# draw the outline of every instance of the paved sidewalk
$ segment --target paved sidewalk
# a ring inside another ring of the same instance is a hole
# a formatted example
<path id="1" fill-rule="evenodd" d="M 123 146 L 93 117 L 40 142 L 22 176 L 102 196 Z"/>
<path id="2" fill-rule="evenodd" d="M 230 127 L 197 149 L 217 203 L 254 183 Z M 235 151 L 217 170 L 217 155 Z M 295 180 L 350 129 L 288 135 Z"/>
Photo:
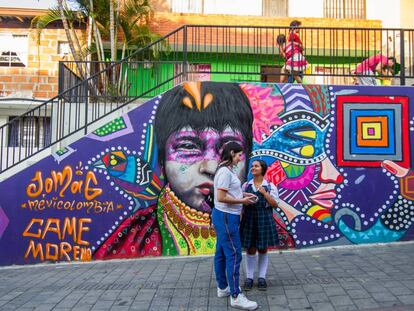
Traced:
<path id="1" fill-rule="evenodd" d="M 217 298 L 212 257 L 197 257 L 175 258 L 164 258 L 98 262 L 82 264 L 55 264 L 6 268 L 0 269 L 0 310 L 179 310 L 233 310 L 229 305 L 228 298 Z M 260 306 L 258 310 L 313 310 L 317 311 L 338 310 L 378 310 L 397 311 L 414 310 L 414 242 L 381 245 L 331 248 L 277 253 L 270 253 L 269 271 L 267 279 L 269 287 L 266 292 L 255 290 L 247 293 L 249 298 L 257 300 Z"/>

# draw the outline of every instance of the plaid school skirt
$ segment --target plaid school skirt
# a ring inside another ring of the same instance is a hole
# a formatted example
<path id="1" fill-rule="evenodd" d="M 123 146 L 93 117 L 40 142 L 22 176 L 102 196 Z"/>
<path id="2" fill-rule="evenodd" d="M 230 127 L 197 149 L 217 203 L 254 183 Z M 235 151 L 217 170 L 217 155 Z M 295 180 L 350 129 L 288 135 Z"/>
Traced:
<path id="1" fill-rule="evenodd" d="M 272 216 L 273 210 L 272 208 L 267 206 L 266 202 L 263 202 L 260 197 L 264 196 L 259 193 L 254 193 L 259 196 L 259 201 L 255 204 L 244 207 L 242 219 L 240 226 L 240 234 L 242 247 L 247 248 L 254 247 L 258 249 L 265 249 L 272 246 L 279 246 L 279 239 L 275 221 Z"/>

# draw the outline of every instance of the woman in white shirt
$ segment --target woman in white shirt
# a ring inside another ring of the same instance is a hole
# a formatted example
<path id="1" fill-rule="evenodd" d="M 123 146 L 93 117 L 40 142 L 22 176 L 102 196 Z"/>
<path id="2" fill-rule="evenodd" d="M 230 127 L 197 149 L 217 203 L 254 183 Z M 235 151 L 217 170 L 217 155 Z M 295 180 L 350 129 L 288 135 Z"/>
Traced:
<path id="1" fill-rule="evenodd" d="M 221 157 L 221 161 L 214 178 L 214 207 L 212 213 L 212 221 L 216 234 L 216 250 L 214 260 L 215 273 L 218 287 L 217 290 L 218 297 L 224 297 L 231 296 L 231 306 L 234 307 L 247 310 L 255 310 L 258 306 L 256 302 L 248 300 L 240 290 L 239 283 L 239 275 L 240 263 L 242 259 L 242 254 L 239 230 L 240 220 L 240 216 L 243 204 L 249 204 L 255 201 L 255 195 L 249 195 L 244 197 L 241 186 L 241 182 L 235 171 L 237 164 L 244 160 L 243 148 L 237 142 L 230 142 L 225 144 Z"/>

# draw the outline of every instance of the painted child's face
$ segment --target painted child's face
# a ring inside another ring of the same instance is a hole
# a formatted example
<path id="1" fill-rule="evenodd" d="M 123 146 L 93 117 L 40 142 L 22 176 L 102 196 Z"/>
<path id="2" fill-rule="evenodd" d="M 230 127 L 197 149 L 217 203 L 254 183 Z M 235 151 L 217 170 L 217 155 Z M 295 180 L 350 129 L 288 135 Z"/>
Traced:
<path id="1" fill-rule="evenodd" d="M 166 153 L 165 172 L 171 188 L 184 203 L 193 208 L 205 212 L 210 212 L 211 208 L 206 202 L 206 198 L 213 189 L 213 181 L 215 172 L 220 161 L 220 156 L 224 144 L 230 141 L 234 141 L 244 147 L 245 141 L 240 132 L 227 127 L 222 132 L 209 128 L 197 132 L 190 127 L 185 127 L 178 131 L 171 134 L 166 143 Z M 245 156 L 243 153 L 236 169 L 241 180 L 244 180 L 245 162 Z"/>

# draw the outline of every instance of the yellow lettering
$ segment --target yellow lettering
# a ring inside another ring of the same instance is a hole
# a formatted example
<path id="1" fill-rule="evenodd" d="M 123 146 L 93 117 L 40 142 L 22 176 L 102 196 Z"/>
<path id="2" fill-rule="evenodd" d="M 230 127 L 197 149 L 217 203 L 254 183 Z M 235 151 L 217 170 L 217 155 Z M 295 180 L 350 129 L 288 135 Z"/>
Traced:
<path id="1" fill-rule="evenodd" d="M 60 219 L 54 218 L 48 218 L 42 234 L 42 239 L 44 239 L 47 232 L 53 232 L 57 234 L 59 240 L 61 240 L 60 227 Z M 52 224 L 55 224 L 55 227 L 51 227 Z"/>
<path id="2" fill-rule="evenodd" d="M 74 247 L 73 245 L 73 258 L 74 260 L 79 261 L 79 258 L 80 250 L 79 246 L 75 245 Z"/>
<path id="3" fill-rule="evenodd" d="M 88 241 L 83 241 L 82 238 L 82 233 L 90 231 L 90 228 L 85 226 L 84 228 L 84 223 L 91 223 L 91 219 L 89 218 L 80 218 L 78 222 L 78 231 L 77 238 L 78 236 L 77 244 L 82 245 L 86 245 L 86 246 L 90 244 Z"/>
<path id="4" fill-rule="evenodd" d="M 33 183 L 31 183 L 27 186 L 26 191 L 27 197 L 28 195 L 31 199 L 32 198 L 39 196 L 42 193 L 43 189 L 42 173 L 39 170 L 37 173 L 36 171 L 34 178 L 30 181 L 33 181 Z"/>
<path id="5" fill-rule="evenodd" d="M 80 255 L 81 261 L 91 261 L 92 259 L 92 253 L 90 249 L 91 248 L 81 248 L 81 257 Z"/>
<path id="6" fill-rule="evenodd" d="M 52 192 L 53 188 L 53 182 L 51 178 L 46 178 L 45 183 L 45 192 L 48 193 Z"/>
<path id="7" fill-rule="evenodd" d="M 72 168 L 68 165 L 66 166 L 65 166 L 62 172 L 55 173 L 57 172 L 53 171 L 52 171 L 51 175 L 54 182 L 55 191 L 57 192 L 58 190 L 58 186 L 62 186 L 63 184 L 63 187 L 59 193 L 59 197 L 64 197 L 64 193 L 69 186 L 72 180 L 73 174 Z"/>
<path id="8" fill-rule="evenodd" d="M 30 240 L 29 245 L 26 252 L 24 256 L 25 259 L 28 259 L 29 254 L 32 253 L 33 258 L 36 259 L 38 255 L 40 256 L 40 260 L 43 261 L 44 261 L 43 249 L 41 243 L 38 243 L 35 247 L 35 244 L 33 240 Z"/>
<path id="9" fill-rule="evenodd" d="M 73 237 L 73 241 L 76 242 L 76 219 L 77 218 L 73 217 L 70 219 L 69 217 L 65 217 L 63 227 L 62 235 L 62 239 L 65 239 L 67 233 Z"/>
<path id="10" fill-rule="evenodd" d="M 86 200 L 92 200 L 101 194 L 102 194 L 102 189 L 100 188 L 91 188 L 90 185 L 91 180 L 94 186 L 98 184 L 95 176 L 93 172 L 89 171 L 88 171 L 86 175 L 85 182 L 84 195 Z"/>
<path id="11" fill-rule="evenodd" d="M 37 232 L 38 233 L 29 232 L 29 228 L 30 230 L 33 225 L 33 224 L 38 223 L 41 227 L 43 224 L 43 219 L 39 219 L 35 218 L 33 219 L 32 219 L 26 228 L 23 233 L 23 236 L 29 237 L 40 238 L 41 234 L 41 229 L 39 228 Z"/>
<path id="12" fill-rule="evenodd" d="M 55 244 L 47 243 L 46 246 L 46 260 L 58 260 L 59 254 L 58 255 L 58 250 L 59 250 L 57 245 Z M 51 249 L 55 250 L 54 251 L 54 254 L 51 253 Z"/>
<path id="13" fill-rule="evenodd" d="M 71 260 L 69 254 L 68 256 L 68 252 L 71 252 L 72 248 L 72 246 L 67 242 L 61 242 L 60 245 L 60 259 L 62 259 L 62 257 L 65 257 L 66 260 L 69 261 Z"/>

